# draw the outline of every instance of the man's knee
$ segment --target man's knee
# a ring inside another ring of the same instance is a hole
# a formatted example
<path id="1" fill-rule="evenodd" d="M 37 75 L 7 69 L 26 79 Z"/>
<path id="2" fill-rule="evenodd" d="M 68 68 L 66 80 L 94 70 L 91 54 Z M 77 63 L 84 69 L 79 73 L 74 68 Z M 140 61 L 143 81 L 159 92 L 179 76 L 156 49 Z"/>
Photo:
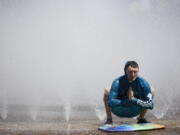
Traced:
<path id="1" fill-rule="evenodd" d="M 104 101 L 108 100 L 109 95 L 110 91 L 110 88 L 105 88 L 104 95 L 103 101 L 104 99 Z"/>
<path id="2" fill-rule="evenodd" d="M 110 92 L 110 88 L 105 88 L 105 90 L 104 94 L 108 96 Z"/>

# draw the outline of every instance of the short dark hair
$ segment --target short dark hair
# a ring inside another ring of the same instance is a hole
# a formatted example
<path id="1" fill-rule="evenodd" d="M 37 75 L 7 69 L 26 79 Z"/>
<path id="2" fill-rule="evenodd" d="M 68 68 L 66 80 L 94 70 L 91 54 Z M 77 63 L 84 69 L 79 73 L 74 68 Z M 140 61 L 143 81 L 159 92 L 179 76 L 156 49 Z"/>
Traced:
<path id="1" fill-rule="evenodd" d="M 125 65 L 124 70 L 124 71 L 126 75 L 126 71 L 129 66 L 133 67 L 134 68 L 139 68 L 138 63 L 135 61 L 127 61 Z"/>

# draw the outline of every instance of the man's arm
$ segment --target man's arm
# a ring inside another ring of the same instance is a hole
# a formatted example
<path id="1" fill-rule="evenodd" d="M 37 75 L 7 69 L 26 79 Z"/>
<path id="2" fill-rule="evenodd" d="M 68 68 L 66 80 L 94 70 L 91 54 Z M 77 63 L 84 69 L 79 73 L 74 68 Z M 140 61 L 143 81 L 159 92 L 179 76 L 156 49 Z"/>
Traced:
<path id="1" fill-rule="evenodd" d="M 144 101 L 145 100 L 136 99 L 138 98 L 133 97 L 131 100 L 132 102 L 144 108 L 149 109 L 153 109 L 153 103 L 151 98 L 148 98 L 148 99 Z M 150 97 L 152 97 L 152 94 L 150 93 L 147 95 Z"/>
<path id="2" fill-rule="evenodd" d="M 144 87 L 143 88 L 145 92 L 145 100 L 138 99 L 134 97 L 131 98 L 131 102 L 140 106 L 141 107 L 148 109 L 153 109 L 154 104 L 153 106 L 152 96 L 151 89 L 148 83 L 145 81 L 144 83 Z"/>
<path id="3" fill-rule="evenodd" d="M 124 99 L 122 100 L 118 99 L 118 94 L 119 84 L 119 80 L 114 80 L 116 81 L 113 81 L 110 92 L 109 99 L 108 103 L 110 107 L 113 107 L 126 104 L 128 101 L 128 99 Z"/>

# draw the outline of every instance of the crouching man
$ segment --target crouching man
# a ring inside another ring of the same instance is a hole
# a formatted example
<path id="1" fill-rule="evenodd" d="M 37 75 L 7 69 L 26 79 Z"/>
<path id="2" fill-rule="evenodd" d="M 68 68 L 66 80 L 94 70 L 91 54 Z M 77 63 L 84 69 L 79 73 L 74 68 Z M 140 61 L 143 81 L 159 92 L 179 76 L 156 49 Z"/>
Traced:
<path id="1" fill-rule="evenodd" d="M 119 77 L 114 80 L 110 89 L 106 88 L 105 90 L 104 97 L 104 101 L 107 117 L 105 124 L 111 124 L 113 123 L 112 119 L 112 115 L 111 112 L 116 115 L 120 117 L 129 117 L 127 118 L 133 117 L 139 115 L 137 119 L 137 123 L 146 123 L 150 122 L 146 120 L 145 115 L 148 109 L 153 109 L 153 102 L 154 92 L 153 88 L 151 88 L 149 84 L 146 80 L 139 76 L 138 77 L 139 67 L 136 61 L 128 61 L 125 65 L 124 69 L 125 75 L 123 75 Z"/>

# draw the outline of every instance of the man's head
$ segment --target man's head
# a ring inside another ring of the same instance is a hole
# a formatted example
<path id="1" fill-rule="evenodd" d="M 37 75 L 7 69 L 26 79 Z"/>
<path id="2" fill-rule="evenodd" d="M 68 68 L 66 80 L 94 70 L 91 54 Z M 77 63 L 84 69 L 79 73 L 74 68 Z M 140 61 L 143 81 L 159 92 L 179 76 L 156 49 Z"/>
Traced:
<path id="1" fill-rule="evenodd" d="M 125 75 L 127 75 L 129 81 L 131 82 L 135 80 L 137 78 L 139 70 L 139 67 L 136 61 L 130 61 L 126 62 L 124 69 Z"/>

